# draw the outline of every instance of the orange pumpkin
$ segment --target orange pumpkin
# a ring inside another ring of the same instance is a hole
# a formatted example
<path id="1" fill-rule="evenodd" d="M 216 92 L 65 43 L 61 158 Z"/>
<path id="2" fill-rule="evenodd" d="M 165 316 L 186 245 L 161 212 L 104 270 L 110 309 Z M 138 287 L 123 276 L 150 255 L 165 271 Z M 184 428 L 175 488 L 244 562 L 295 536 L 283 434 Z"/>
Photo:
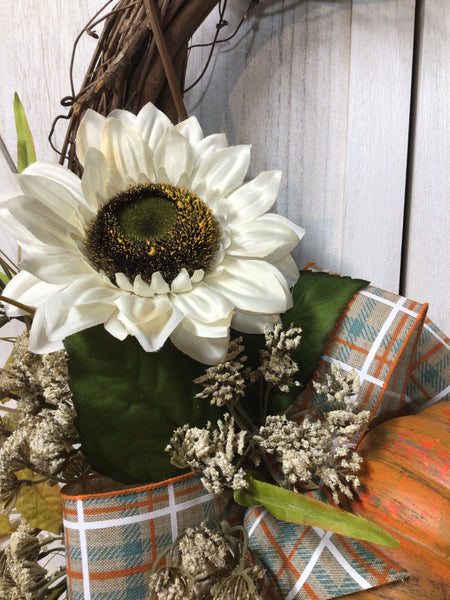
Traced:
<path id="1" fill-rule="evenodd" d="M 364 458 L 364 469 L 361 475 L 362 489 L 352 507 L 353 511 L 379 524 L 400 540 L 401 548 L 378 548 L 381 552 L 407 570 L 412 577 L 409 581 L 351 595 L 352 600 L 383 598 L 407 600 L 450 600 L 450 400 L 433 405 L 416 415 L 397 418 L 383 423 L 367 433 L 360 444 L 358 450 Z"/>

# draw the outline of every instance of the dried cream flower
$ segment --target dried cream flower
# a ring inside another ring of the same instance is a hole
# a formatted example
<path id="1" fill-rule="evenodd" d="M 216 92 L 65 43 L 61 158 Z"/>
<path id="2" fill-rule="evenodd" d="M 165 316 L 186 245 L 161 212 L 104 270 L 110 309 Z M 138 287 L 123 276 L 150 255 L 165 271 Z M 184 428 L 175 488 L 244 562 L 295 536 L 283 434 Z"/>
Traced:
<path id="1" fill-rule="evenodd" d="M 194 581 L 191 575 L 177 565 L 171 565 L 167 566 L 163 566 L 150 576 L 149 585 L 149 594 L 146 600 L 196 600 L 196 596 L 193 587 Z"/>
<path id="2" fill-rule="evenodd" d="M 314 390 L 319 394 L 326 396 L 330 403 L 335 402 L 347 405 L 355 401 L 360 388 L 360 381 L 356 371 L 345 372 L 335 363 L 331 363 L 330 369 L 325 375 L 325 382 L 321 382 L 313 381 Z"/>
<path id="3" fill-rule="evenodd" d="M 190 573 L 195 577 L 226 568 L 230 557 L 229 553 L 229 549 L 224 537 L 216 530 L 212 530 L 203 523 L 198 526 L 186 530 L 179 543 L 179 547 L 181 555 L 181 565 Z"/>
<path id="4" fill-rule="evenodd" d="M 202 384 L 204 388 L 202 392 L 198 393 L 195 397 L 204 398 L 210 398 L 211 405 L 223 406 L 228 403 L 234 404 L 245 397 L 246 381 L 245 382 L 244 364 L 247 359 L 243 354 L 244 347 L 241 343 L 243 337 L 238 337 L 230 342 L 228 352 L 225 361 L 218 364 L 207 369 L 204 375 L 194 380 L 194 383 Z"/>
<path id="5" fill-rule="evenodd" d="M 191 428 L 187 425 L 177 429 L 174 433 L 166 450 L 171 455 L 171 463 L 180 468 L 190 467 L 194 472 L 202 475 L 202 483 L 208 491 L 217 494 L 228 488 L 239 489 L 248 485 L 245 479 L 245 471 L 241 468 L 236 468 L 234 462 L 237 455 L 242 455 L 244 450 L 244 443 L 247 433 L 243 431 L 236 433 L 234 427 L 234 419 L 227 412 L 222 419 L 217 421 L 217 429 L 212 430 L 210 421 L 205 428 Z"/>
<path id="6" fill-rule="evenodd" d="M 212 600 L 263 600 L 263 596 L 259 592 L 255 582 L 262 580 L 265 574 L 265 570 L 258 566 L 251 563 L 247 562 L 245 567 L 238 566 L 229 574 L 225 576 L 211 588 L 211 596 Z"/>
<path id="7" fill-rule="evenodd" d="M 301 338 L 301 328 L 291 326 L 288 330 L 284 331 L 281 324 L 274 322 L 274 327 L 272 332 L 266 325 L 265 332 L 266 350 L 261 350 L 261 365 L 256 372 L 256 376 L 262 376 L 266 382 L 272 387 L 277 387 L 283 392 L 288 392 L 292 386 L 300 386 L 299 382 L 294 380 L 293 377 L 298 371 L 298 366 L 290 356 L 290 352 L 299 346 Z"/>

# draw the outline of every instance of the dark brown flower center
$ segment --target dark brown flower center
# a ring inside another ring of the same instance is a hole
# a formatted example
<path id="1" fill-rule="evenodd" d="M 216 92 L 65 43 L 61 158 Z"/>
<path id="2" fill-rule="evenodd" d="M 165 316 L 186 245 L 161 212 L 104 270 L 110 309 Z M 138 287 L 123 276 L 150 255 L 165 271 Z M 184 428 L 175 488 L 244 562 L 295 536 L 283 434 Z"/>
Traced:
<path id="1" fill-rule="evenodd" d="M 96 269 L 105 273 L 115 283 L 115 273 L 124 273 L 132 283 L 139 273 L 143 280 L 150 284 L 152 274 L 159 271 L 167 283 L 171 283 L 182 269 L 186 268 L 191 277 L 198 268 L 206 271 L 211 264 L 217 248 L 220 231 L 217 222 L 208 206 L 189 190 L 165 184 L 148 184 L 131 188 L 110 199 L 99 211 L 89 228 L 85 242 L 89 259 Z"/>

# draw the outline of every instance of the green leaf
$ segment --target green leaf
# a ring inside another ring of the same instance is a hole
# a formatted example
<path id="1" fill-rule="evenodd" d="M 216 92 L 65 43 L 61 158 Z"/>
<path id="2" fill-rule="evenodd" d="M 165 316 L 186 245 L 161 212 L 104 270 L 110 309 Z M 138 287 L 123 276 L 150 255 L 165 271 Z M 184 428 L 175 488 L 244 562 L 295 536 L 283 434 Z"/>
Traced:
<path id="1" fill-rule="evenodd" d="M 289 327 L 291 323 L 302 328 L 302 339 L 298 348 L 292 353 L 292 357 L 299 365 L 299 379 L 305 386 L 312 376 L 322 355 L 329 336 L 333 330 L 341 313 L 347 306 L 354 295 L 361 289 L 367 286 L 369 282 L 363 280 L 320 272 L 302 271 L 293 291 L 293 307 L 281 316 L 285 327 Z"/>
<path id="2" fill-rule="evenodd" d="M 174 429 L 187 423 L 193 426 L 204 426 L 207 420 L 216 420 L 218 415 L 216 407 L 211 407 L 208 400 L 193 398 L 200 388 L 191 381 L 203 373 L 205 367 L 179 351 L 168 341 L 160 351 L 151 353 L 143 350 L 135 338 L 129 337 L 122 341 L 111 336 L 101 325 L 68 337 L 65 341 L 65 347 L 68 354 L 69 380 L 77 413 L 76 425 L 84 453 L 95 470 L 120 482 L 131 484 L 160 481 L 181 473 L 170 464 L 169 456 L 164 450 L 172 435 Z"/>
<path id="3" fill-rule="evenodd" d="M 17 168 L 19 173 L 32 163 L 36 161 L 36 154 L 33 139 L 23 106 L 17 93 L 15 93 L 13 104 L 17 137 L 17 147 L 18 155 Z"/>
<path id="4" fill-rule="evenodd" d="M 346 536 L 382 545 L 396 547 L 400 545 L 399 541 L 373 522 L 328 504 L 324 503 L 300 493 L 295 492 L 246 476 L 250 486 L 245 489 L 241 489 L 234 492 L 234 498 L 237 503 L 243 506 L 263 505 L 275 518 L 285 521 L 314 526 Z"/>

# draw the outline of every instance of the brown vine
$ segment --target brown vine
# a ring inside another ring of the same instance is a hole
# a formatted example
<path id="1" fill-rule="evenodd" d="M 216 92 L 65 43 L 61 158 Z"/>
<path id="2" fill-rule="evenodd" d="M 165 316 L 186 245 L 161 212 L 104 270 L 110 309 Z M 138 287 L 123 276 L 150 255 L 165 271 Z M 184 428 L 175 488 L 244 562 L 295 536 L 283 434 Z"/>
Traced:
<path id="1" fill-rule="evenodd" d="M 76 157 L 74 139 L 81 119 L 88 107 L 102 114 L 106 114 L 117 107 L 136 112 L 150 100 L 175 121 L 177 116 L 173 93 L 170 89 L 162 59 L 150 26 L 147 9 L 149 0 L 120 0 L 105 17 L 100 17 L 98 12 L 83 31 L 96 38 L 95 27 L 104 22 L 103 30 L 98 38 L 98 42 L 79 92 L 62 100 L 63 105 L 71 107 L 67 116 L 58 117 L 53 124 L 50 139 L 58 118 L 68 118 L 69 124 L 60 155 L 61 164 L 67 159 L 69 169 L 80 175 L 81 168 Z M 179 90 L 183 88 L 187 59 L 188 44 L 192 35 L 220 0 L 159 0 L 157 9 L 168 57 L 173 65 L 172 88 L 177 83 Z"/>
<path id="2" fill-rule="evenodd" d="M 114 0 L 108 0 L 83 29 L 74 44 L 70 69 L 71 95 L 62 99 L 61 104 L 69 110 L 68 114 L 60 115 L 54 120 L 49 136 L 51 146 L 60 156 L 60 163 L 67 161 L 67 167 L 80 176 L 82 168 L 77 159 L 74 140 L 83 115 L 89 107 L 104 115 L 116 108 L 121 108 L 136 113 L 145 104 L 150 101 L 167 114 L 172 121 L 181 120 L 187 117 L 183 102 L 184 82 L 188 56 L 190 49 L 189 40 L 215 6 L 219 5 L 219 18 L 212 43 L 201 45 L 210 47 L 210 52 L 203 70 L 188 89 L 192 89 L 203 76 L 209 65 L 215 46 L 234 37 L 260 0 L 248 0 L 247 7 L 239 23 L 231 35 L 219 40 L 221 29 L 228 24 L 224 17 L 228 0 L 120 0 L 105 14 Z M 98 41 L 79 92 L 75 92 L 72 75 L 73 62 L 79 40 L 85 33 Z M 52 142 L 56 124 L 62 119 L 70 120 L 61 150 L 57 149 Z M 95 32 L 98 26 L 103 26 L 100 36 Z"/>

